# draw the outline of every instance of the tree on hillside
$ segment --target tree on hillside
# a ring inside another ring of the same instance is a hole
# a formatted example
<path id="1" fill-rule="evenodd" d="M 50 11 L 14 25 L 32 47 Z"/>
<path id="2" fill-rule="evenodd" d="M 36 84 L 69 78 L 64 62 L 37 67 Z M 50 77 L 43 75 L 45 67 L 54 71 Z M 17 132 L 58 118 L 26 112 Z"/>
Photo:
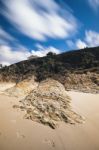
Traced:
<path id="1" fill-rule="evenodd" d="M 0 68 L 4 67 L 2 66 L 4 65 L 0 64 Z"/>
<path id="2" fill-rule="evenodd" d="M 56 53 L 50 52 L 49 53 L 48 51 L 47 56 L 52 56 L 56 55 Z"/>

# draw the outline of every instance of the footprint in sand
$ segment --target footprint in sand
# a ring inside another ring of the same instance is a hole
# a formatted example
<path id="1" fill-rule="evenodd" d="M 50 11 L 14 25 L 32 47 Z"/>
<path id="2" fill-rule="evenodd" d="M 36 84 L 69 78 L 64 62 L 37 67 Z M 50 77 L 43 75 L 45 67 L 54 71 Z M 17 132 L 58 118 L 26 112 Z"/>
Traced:
<path id="1" fill-rule="evenodd" d="M 55 142 L 53 140 L 45 139 L 46 140 L 42 141 L 50 146 L 52 146 L 54 149 L 55 145 Z"/>

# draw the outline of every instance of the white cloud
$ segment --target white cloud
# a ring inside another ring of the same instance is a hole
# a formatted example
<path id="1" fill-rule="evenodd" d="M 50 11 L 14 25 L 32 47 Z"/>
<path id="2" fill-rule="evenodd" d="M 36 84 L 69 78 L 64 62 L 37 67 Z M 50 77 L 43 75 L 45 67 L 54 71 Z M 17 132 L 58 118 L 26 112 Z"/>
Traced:
<path id="1" fill-rule="evenodd" d="M 7 65 L 11 65 L 9 64 L 15 63 L 22 60 L 27 59 L 27 56 L 31 55 L 30 54 L 26 48 L 20 44 L 19 43 L 15 38 L 8 33 L 2 28 L 0 26 L 0 64 Z M 16 48 L 14 48 L 14 49 L 9 46 L 9 42 L 15 42 L 16 46 Z"/>
<path id="2" fill-rule="evenodd" d="M 2 66 L 9 66 L 10 64 L 10 63 L 6 61 L 2 61 L 2 63 L 0 60 L 0 64 L 2 64 Z"/>
<path id="3" fill-rule="evenodd" d="M 61 52 L 60 50 L 56 48 L 51 46 L 47 47 L 43 47 L 39 45 L 39 49 L 37 51 L 33 50 L 31 51 L 32 55 L 35 55 L 40 57 L 47 56 L 45 55 L 49 52 L 52 52 L 58 54 Z"/>
<path id="4" fill-rule="evenodd" d="M 86 43 L 82 41 L 79 39 L 76 41 L 76 46 L 78 49 L 82 49 L 86 47 L 87 47 Z"/>
<path id="5" fill-rule="evenodd" d="M 87 44 L 83 41 L 79 39 L 75 40 L 77 41 L 67 40 L 66 42 L 67 46 L 71 49 L 75 49 L 75 48 L 79 49 L 83 49 L 83 48 L 87 47 Z"/>
<path id="6" fill-rule="evenodd" d="M 35 39 L 42 40 L 46 40 L 47 37 L 56 38 L 65 38 L 72 35 L 73 32 L 74 34 L 77 30 L 77 21 L 73 15 L 72 16 L 71 12 L 66 11 L 63 17 L 62 8 L 53 0 L 46 0 L 46 2 L 43 0 L 7 0 L 3 1 L 3 0 L 2 1 L 6 7 L 2 10 L 2 14 L 6 16 L 12 23 L 17 29 L 27 36 Z"/>
<path id="7" fill-rule="evenodd" d="M 4 43 L 4 40 L 7 40 L 12 41 L 16 39 L 8 33 L 1 27 L 0 28 L 0 42 L 2 40 Z"/>
<path id="8" fill-rule="evenodd" d="M 71 40 L 67 40 L 66 43 L 69 48 L 74 48 L 75 46 L 74 42 Z"/>
<path id="9" fill-rule="evenodd" d="M 6 40 L 2 39 L 0 39 L 0 45 L 8 45 L 8 42 Z"/>
<path id="10" fill-rule="evenodd" d="M 69 48 L 76 48 L 81 49 L 87 47 L 92 47 L 99 46 L 99 33 L 91 30 L 87 31 L 85 31 L 85 36 L 83 40 L 79 39 L 75 40 L 77 41 L 67 40 L 66 42 Z"/>
<path id="11" fill-rule="evenodd" d="M 0 64 L 6 65 L 5 64 L 7 65 L 15 63 L 20 61 L 23 60 L 27 59 L 28 56 L 30 56 L 30 52 L 28 50 L 22 49 L 18 50 L 14 50 L 10 47 L 6 45 L 1 45 L 0 48 Z"/>
<path id="12" fill-rule="evenodd" d="M 9 43 L 13 42 L 13 44 L 17 44 L 15 45 L 19 46 L 19 44 L 18 40 L 11 35 L 7 32 L 1 27 L 0 28 L 0 45 L 4 45 L 8 46 L 9 44 Z"/>
<path id="13" fill-rule="evenodd" d="M 26 50 L 27 48 L 20 44 L 20 42 L 15 38 L 7 32 L 1 27 L 0 28 L 0 47 L 1 49 L 2 45 L 7 47 L 11 47 L 9 45 L 10 42 L 14 42 L 12 43 L 17 47 L 13 49 L 17 49 Z"/>
<path id="14" fill-rule="evenodd" d="M 86 31 L 85 36 L 85 41 L 87 44 L 87 45 L 91 47 L 95 46 L 99 46 L 99 33 L 94 31 L 88 30 L 90 31 Z"/>
<path id="15" fill-rule="evenodd" d="M 42 45 L 38 43 L 34 46 L 38 49 L 43 49 L 43 45 Z"/>
<path id="16" fill-rule="evenodd" d="M 88 0 L 89 3 L 92 8 L 96 11 L 98 11 L 99 9 L 99 0 Z"/>
<path id="17" fill-rule="evenodd" d="M 61 52 L 58 48 L 57 50 L 56 48 L 51 46 L 47 47 L 43 47 L 42 45 L 38 45 L 38 49 L 36 50 L 32 50 L 30 51 L 28 50 L 24 47 L 20 45 L 18 45 L 18 48 L 16 50 L 7 45 L 1 45 L 0 48 L 0 64 L 7 65 L 9 65 L 20 61 L 25 60 L 30 56 L 33 55 L 37 55 L 35 56 L 41 57 L 45 56 L 48 52 L 52 52 L 58 54 Z"/>
<path id="18" fill-rule="evenodd" d="M 77 49 L 78 48 L 90 47 L 99 46 L 99 33 L 94 31 L 88 30 L 90 31 L 86 31 L 85 33 L 85 37 L 84 40 L 82 40 L 78 39 L 76 42 Z"/>

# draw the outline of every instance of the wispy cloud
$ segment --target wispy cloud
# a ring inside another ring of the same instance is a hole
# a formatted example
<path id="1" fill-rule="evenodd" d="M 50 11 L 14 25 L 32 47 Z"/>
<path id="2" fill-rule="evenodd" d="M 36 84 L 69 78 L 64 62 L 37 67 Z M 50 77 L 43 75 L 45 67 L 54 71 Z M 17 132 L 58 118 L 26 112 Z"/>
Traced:
<path id="1" fill-rule="evenodd" d="M 52 46 L 46 47 L 41 46 L 43 45 L 38 45 L 37 49 L 36 50 L 32 50 L 30 51 L 24 47 L 20 45 L 16 46 L 19 48 L 15 49 L 17 48 L 13 48 L 7 45 L 0 45 L 0 64 L 7 65 L 9 65 L 20 61 L 25 60 L 30 56 L 33 55 L 35 55 L 39 57 L 47 56 L 45 55 L 49 52 L 52 52 L 58 54 L 61 52 L 60 50 Z"/>
<path id="2" fill-rule="evenodd" d="M 87 46 L 86 42 L 82 41 L 83 40 L 78 39 L 75 44 L 77 48 L 82 49 L 86 47 L 87 47 Z"/>
<path id="3" fill-rule="evenodd" d="M 2 38 L 2 42 L 4 40 L 12 41 L 17 40 L 15 38 L 8 33 L 1 27 L 0 28 L 0 41 Z"/>
<path id="4" fill-rule="evenodd" d="M 77 31 L 77 23 L 78 23 L 76 19 L 72 14 L 72 13 L 68 11 L 64 11 L 64 15 L 63 16 L 62 8 L 53 0 L 46 0 L 46 2 L 43 0 L 2 0 L 5 6 L 5 9 L 2 10 L 2 14 L 7 17 L 10 22 L 22 33 L 27 36 L 34 39 L 42 40 L 46 40 L 47 37 L 54 38 L 65 38 L 70 36 Z"/>
<path id="5" fill-rule="evenodd" d="M 96 11 L 98 11 L 99 9 L 99 0 L 88 0 L 90 6 Z"/>
<path id="6" fill-rule="evenodd" d="M 99 32 L 97 32 L 89 30 L 90 31 L 86 31 L 85 36 L 85 41 L 87 44 L 87 45 L 92 47 L 93 46 L 99 46 Z"/>
<path id="7" fill-rule="evenodd" d="M 53 52 L 57 54 L 60 53 L 60 50 L 59 50 L 52 46 L 46 47 L 43 46 L 39 44 L 36 45 L 36 49 L 30 51 L 25 47 L 18 42 L 20 41 L 18 41 L 12 36 L 4 30 L 1 27 L 0 30 L 0 64 L 7 65 L 9 65 L 20 61 L 25 60 L 30 56 L 33 55 L 37 55 L 39 57 L 45 56 L 48 52 Z M 9 44 L 9 41 L 13 41 L 16 45 L 17 46 L 13 47 Z"/>
<path id="8" fill-rule="evenodd" d="M 20 41 L 15 38 L 7 32 L 1 27 L 0 28 L 0 45 L 2 48 L 2 45 L 5 46 L 10 47 L 12 45 L 10 44 L 12 41 L 13 45 L 15 45 L 14 49 L 18 50 L 16 49 L 26 50 L 27 48 L 21 44 L 20 45 Z M 10 45 L 10 46 L 9 46 L 9 45 Z"/>
<path id="9" fill-rule="evenodd" d="M 85 31 L 85 36 L 83 40 L 79 39 L 78 39 L 74 42 L 70 40 L 66 42 L 68 46 L 68 47 L 73 48 L 73 47 L 81 49 L 80 48 L 90 47 L 99 46 L 99 33 L 91 30 L 87 31 Z"/>
<path id="10" fill-rule="evenodd" d="M 9 65 L 23 60 L 27 59 L 28 56 L 30 56 L 30 52 L 28 50 L 24 49 L 12 50 L 14 49 L 7 45 L 0 45 L 0 64 L 7 65 Z"/>
<path id="11" fill-rule="evenodd" d="M 62 51 L 52 46 L 46 47 L 44 47 L 41 45 L 36 46 L 38 47 L 38 50 L 34 51 L 36 50 L 32 50 L 31 52 L 33 56 L 34 55 L 41 57 L 46 56 L 46 55 L 48 52 L 52 52 L 58 54 Z"/>

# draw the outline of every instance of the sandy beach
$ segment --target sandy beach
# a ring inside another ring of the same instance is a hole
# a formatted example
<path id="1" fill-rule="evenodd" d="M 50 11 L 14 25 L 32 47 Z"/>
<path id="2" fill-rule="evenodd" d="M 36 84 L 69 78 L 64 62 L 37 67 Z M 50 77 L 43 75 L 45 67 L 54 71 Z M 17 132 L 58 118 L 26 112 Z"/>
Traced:
<path id="1" fill-rule="evenodd" d="M 85 123 L 81 124 L 72 125 L 63 123 L 60 123 L 58 128 L 54 130 L 48 127 L 38 123 L 23 118 L 25 112 L 18 109 L 13 109 L 13 105 L 19 104 L 19 99 L 17 98 L 9 97 L 5 95 L 1 94 L 0 97 L 0 150 L 52 150 L 99 150 L 99 94 L 88 94 L 76 92 L 68 92 L 68 95 L 71 96 L 72 100 L 71 104 L 74 110 L 81 115 L 85 117 Z"/>

